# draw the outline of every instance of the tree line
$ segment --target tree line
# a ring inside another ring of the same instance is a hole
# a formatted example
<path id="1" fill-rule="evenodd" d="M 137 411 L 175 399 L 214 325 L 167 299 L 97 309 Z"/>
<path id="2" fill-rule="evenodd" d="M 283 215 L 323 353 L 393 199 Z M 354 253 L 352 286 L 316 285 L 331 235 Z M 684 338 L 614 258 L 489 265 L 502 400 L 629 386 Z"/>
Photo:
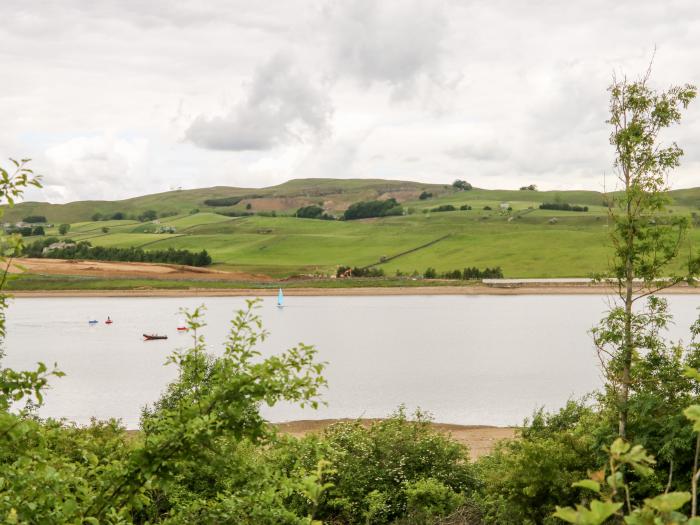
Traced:
<path id="1" fill-rule="evenodd" d="M 52 249 L 44 254 L 44 249 L 59 241 L 57 238 L 49 238 L 27 245 L 24 250 L 24 256 L 35 258 L 77 259 L 109 261 L 141 262 L 177 264 L 200 267 L 209 266 L 213 260 L 206 250 L 195 252 L 184 249 L 150 250 L 146 251 L 140 248 L 133 247 L 125 248 L 94 246 L 88 241 L 82 241 L 74 243 L 70 240 L 62 241 L 68 246 Z"/>
<path id="2" fill-rule="evenodd" d="M 546 210 L 559 210 L 563 211 L 586 212 L 589 210 L 588 206 L 573 205 L 566 203 L 543 203 L 539 205 L 539 209 Z"/>

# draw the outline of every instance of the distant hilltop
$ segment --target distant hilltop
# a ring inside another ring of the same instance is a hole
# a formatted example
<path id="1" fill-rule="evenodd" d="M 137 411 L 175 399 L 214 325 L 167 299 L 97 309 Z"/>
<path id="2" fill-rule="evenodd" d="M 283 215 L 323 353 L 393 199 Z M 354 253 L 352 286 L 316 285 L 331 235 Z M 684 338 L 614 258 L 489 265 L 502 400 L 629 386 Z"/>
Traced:
<path id="1" fill-rule="evenodd" d="M 42 202 L 25 202 L 7 209 L 3 221 L 17 222 L 28 216 L 42 216 L 52 223 L 71 223 L 94 220 L 98 216 L 102 217 L 135 218 L 144 213 L 154 211 L 158 217 L 188 213 L 195 211 L 230 214 L 241 213 L 273 213 L 290 215 L 302 207 L 316 205 L 331 213 L 342 212 L 355 202 L 394 198 L 400 203 L 429 199 L 439 199 L 461 191 L 469 191 L 475 201 L 517 201 L 524 200 L 544 202 L 560 201 L 575 205 L 601 206 L 603 199 L 602 193 L 593 191 L 538 191 L 531 186 L 510 190 L 490 190 L 460 186 L 451 183 L 439 184 L 377 179 L 325 179 L 295 179 L 282 184 L 265 188 L 244 188 L 221 186 L 197 189 L 177 190 L 114 201 L 79 201 L 63 204 L 54 204 Z M 677 204 L 694 207 L 700 206 L 700 188 L 671 191 L 671 196 Z"/>

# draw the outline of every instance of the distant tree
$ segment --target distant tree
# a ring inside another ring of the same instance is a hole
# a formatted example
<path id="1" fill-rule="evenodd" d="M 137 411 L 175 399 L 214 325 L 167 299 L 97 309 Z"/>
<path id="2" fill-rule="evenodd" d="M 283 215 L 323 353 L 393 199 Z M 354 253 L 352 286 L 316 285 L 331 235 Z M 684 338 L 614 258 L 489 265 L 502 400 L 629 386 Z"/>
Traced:
<path id="1" fill-rule="evenodd" d="M 252 209 L 252 205 L 251 203 L 247 203 L 245 207 L 247 211 Z"/>
<path id="2" fill-rule="evenodd" d="M 444 204 L 446 205 L 441 205 L 437 207 L 431 209 L 432 212 L 445 212 L 456 211 L 456 207 L 450 204 Z"/>
<path id="3" fill-rule="evenodd" d="M 102 214 L 98 212 L 99 213 L 94 213 L 91 218 L 93 222 L 101 221 L 102 219 Z"/>
<path id="4" fill-rule="evenodd" d="M 31 236 L 33 231 L 34 230 L 30 227 L 22 227 L 17 230 L 18 233 L 23 237 Z"/>
<path id="5" fill-rule="evenodd" d="M 105 226 L 101 228 L 101 231 L 106 234 L 107 233 L 109 232 L 109 228 Z"/>
<path id="6" fill-rule="evenodd" d="M 111 217 L 112 220 L 124 220 L 125 218 L 125 214 L 122 212 L 115 212 Z"/>
<path id="7" fill-rule="evenodd" d="M 358 202 L 350 205 L 343 215 L 344 220 L 351 220 L 376 217 L 380 217 L 396 215 L 403 215 L 403 208 L 394 198 L 390 198 L 383 201 L 378 200 Z"/>
<path id="8" fill-rule="evenodd" d="M 307 218 L 314 219 L 321 218 L 324 212 L 323 208 L 314 204 L 309 206 L 301 207 L 296 211 L 295 216 L 299 218 Z"/>
<path id="9" fill-rule="evenodd" d="M 36 236 L 41 236 L 45 235 L 45 232 L 43 227 L 41 226 L 37 226 L 32 229 L 31 235 Z"/>
<path id="10" fill-rule="evenodd" d="M 146 210 L 138 216 L 138 220 L 141 222 L 146 222 L 154 220 L 157 218 L 157 212 L 153 210 Z"/>
<path id="11" fill-rule="evenodd" d="M 466 204 L 462 205 L 461 205 L 459 209 L 462 210 L 470 210 L 473 208 L 470 205 Z"/>
<path id="12" fill-rule="evenodd" d="M 207 199 L 202 202 L 205 206 L 216 207 L 220 207 L 233 206 L 239 203 L 243 199 L 240 197 L 227 197 L 223 198 Z"/>
<path id="13" fill-rule="evenodd" d="M 518 189 L 521 191 L 537 191 L 537 187 L 535 184 L 531 184 L 527 186 L 523 186 Z"/>
<path id="14" fill-rule="evenodd" d="M 199 208 L 194 208 L 189 211 L 190 216 L 196 214 L 200 212 Z"/>
<path id="15" fill-rule="evenodd" d="M 29 216 L 25 217 L 22 221 L 26 223 L 47 223 L 47 220 L 45 216 L 37 215 L 32 215 L 34 216 Z"/>
<path id="16" fill-rule="evenodd" d="M 429 199 L 433 197 L 433 195 L 431 192 L 423 191 L 419 196 L 419 200 L 425 200 Z"/>
<path id="17" fill-rule="evenodd" d="M 433 279 L 437 278 L 437 272 L 434 268 L 430 267 L 428 267 L 423 274 L 424 279 Z"/>
<path id="18" fill-rule="evenodd" d="M 71 224 L 61 224 L 59 227 L 59 234 L 62 235 L 66 235 L 69 231 L 71 226 L 69 225 Z"/>
<path id="19" fill-rule="evenodd" d="M 487 205 L 483 207 L 483 210 L 486 211 L 491 211 L 492 209 L 493 208 Z"/>
<path id="20" fill-rule="evenodd" d="M 472 189 L 472 185 L 466 181 L 457 179 L 452 183 L 452 187 L 458 190 L 463 191 L 467 191 Z"/>

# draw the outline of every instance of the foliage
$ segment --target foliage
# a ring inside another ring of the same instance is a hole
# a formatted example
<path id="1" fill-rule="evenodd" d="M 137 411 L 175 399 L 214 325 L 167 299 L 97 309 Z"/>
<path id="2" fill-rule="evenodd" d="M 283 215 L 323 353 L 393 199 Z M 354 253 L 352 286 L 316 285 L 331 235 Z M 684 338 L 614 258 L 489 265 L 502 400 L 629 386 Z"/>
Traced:
<path id="1" fill-rule="evenodd" d="M 322 457 L 330 462 L 331 469 L 324 479 L 329 485 L 318 505 L 316 516 L 326 522 L 354 524 L 383 524 L 412 514 L 417 520 L 411 523 L 422 523 L 417 519 L 449 514 L 461 504 L 476 486 L 477 481 L 468 460 L 467 449 L 444 435 L 432 429 L 425 414 L 417 411 L 412 420 L 407 419 L 404 409 L 400 409 L 389 418 L 366 426 L 359 421 L 338 423 L 331 426 L 320 436 L 311 435 L 300 441 L 287 441 L 287 445 L 275 451 L 279 468 L 289 475 L 298 470 L 309 471 Z M 292 498 L 289 503 L 301 513 L 305 512 L 306 504 L 298 498 Z"/>
<path id="2" fill-rule="evenodd" d="M 633 361 L 636 350 L 632 325 L 634 302 L 647 293 L 637 294 L 635 279 L 641 279 L 647 288 L 659 288 L 655 281 L 665 272 L 670 272 L 669 264 L 677 257 L 689 223 L 687 217 L 674 217 L 671 221 L 659 220 L 668 202 L 668 173 L 678 166 L 683 152 L 675 143 L 664 145 L 659 137 L 663 130 L 681 121 L 682 113 L 698 93 L 694 85 L 674 86 L 663 92 L 657 92 L 648 86 L 650 70 L 637 82 L 614 78 L 610 89 L 610 117 L 608 121 L 612 128 L 610 142 L 615 150 L 615 169 L 622 191 L 609 196 L 610 237 L 614 248 L 614 257 L 611 270 L 618 282 L 622 316 L 622 332 L 612 355 L 618 363 L 618 375 L 612 383 L 616 386 L 616 404 L 619 417 L 619 435 L 625 437 L 627 433 L 630 391 L 632 386 Z M 693 276 L 700 265 L 691 259 L 685 275 L 673 275 L 662 287 Z"/>
<path id="3" fill-rule="evenodd" d="M 218 198 L 206 199 L 202 202 L 205 206 L 216 207 L 220 207 L 233 206 L 239 203 L 242 199 L 242 197 L 225 197 L 223 198 Z"/>
<path id="4" fill-rule="evenodd" d="M 452 183 L 452 187 L 456 189 L 461 191 L 470 190 L 472 189 L 472 185 L 466 181 L 457 179 Z"/>
<path id="5" fill-rule="evenodd" d="M 334 217 L 324 212 L 324 210 L 321 206 L 315 205 L 311 205 L 309 206 L 301 207 L 296 211 L 295 216 L 301 218 L 319 219 L 328 220 L 334 220 Z"/>
<path id="6" fill-rule="evenodd" d="M 66 235 L 70 230 L 71 225 L 69 224 L 63 224 L 59 225 L 59 234 L 62 235 Z"/>
<path id="7" fill-rule="evenodd" d="M 548 210 L 575 211 L 573 212 L 587 212 L 589 208 L 586 206 L 573 205 L 566 203 L 543 203 L 539 205 L 539 209 Z"/>
<path id="8" fill-rule="evenodd" d="M 343 278 L 353 277 L 376 278 L 384 277 L 385 274 L 383 269 L 375 267 L 359 267 L 339 266 L 336 271 L 336 277 Z"/>
<path id="9" fill-rule="evenodd" d="M 450 204 L 445 204 L 447 205 L 441 205 L 431 209 L 430 211 L 433 212 L 445 212 L 456 211 L 457 209 L 456 207 Z"/>
<path id="10" fill-rule="evenodd" d="M 29 224 L 34 223 L 46 223 L 48 222 L 45 216 L 41 215 L 31 215 L 33 216 L 28 216 L 23 218 L 22 221 Z"/>
<path id="11" fill-rule="evenodd" d="M 419 200 L 427 200 L 433 197 L 433 193 L 432 192 L 422 191 L 419 196 Z"/>
<path id="12" fill-rule="evenodd" d="M 147 222 L 155 220 L 157 217 L 157 212 L 154 210 L 147 210 L 139 214 L 137 218 L 140 222 Z"/>
<path id="13" fill-rule="evenodd" d="M 382 201 L 377 200 L 358 202 L 350 205 L 343 215 L 343 220 L 353 220 L 366 218 L 381 217 L 400 215 L 403 213 L 403 209 L 396 199 L 390 198 Z"/>
<path id="14" fill-rule="evenodd" d="M 44 255 L 43 248 L 57 241 L 54 237 L 31 244 L 25 248 L 25 255 L 29 257 L 40 258 L 46 255 L 51 258 L 138 262 L 155 262 L 196 266 L 208 266 L 213 261 L 205 249 L 197 253 L 186 250 L 176 250 L 171 248 L 167 250 L 143 250 L 139 248 L 124 248 L 93 246 L 87 241 L 83 241 L 61 248 L 54 249 Z"/>
<path id="15" fill-rule="evenodd" d="M 518 189 L 521 191 L 537 191 L 537 187 L 535 184 L 531 184 L 527 186 L 522 186 Z"/>

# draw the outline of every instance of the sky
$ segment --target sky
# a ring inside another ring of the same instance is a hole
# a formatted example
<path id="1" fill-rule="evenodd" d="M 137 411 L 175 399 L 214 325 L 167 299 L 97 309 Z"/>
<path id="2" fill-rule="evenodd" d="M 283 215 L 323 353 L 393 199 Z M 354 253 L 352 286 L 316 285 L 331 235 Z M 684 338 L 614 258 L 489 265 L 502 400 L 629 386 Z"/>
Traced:
<path id="1" fill-rule="evenodd" d="M 0 120 L 0 165 L 8 166 L 7 157 L 31 158 L 33 168 L 43 176 L 43 189 L 29 191 L 27 199 L 60 202 L 87 199 L 118 199 L 175 189 L 216 186 L 265 187 L 298 177 L 377 178 L 447 183 L 459 178 L 483 188 L 514 188 L 532 183 L 543 189 L 611 189 L 613 159 L 607 123 L 608 87 L 614 74 L 637 78 L 654 58 L 651 85 L 661 90 L 675 84 L 700 83 L 700 4 L 694 0 L 568 0 L 309 0 L 61 0 L 1 0 L 0 5 Z M 666 133 L 665 141 L 676 141 L 687 152 L 679 169 L 671 176 L 672 187 L 700 186 L 700 100 L 686 111 L 682 124 Z"/>

